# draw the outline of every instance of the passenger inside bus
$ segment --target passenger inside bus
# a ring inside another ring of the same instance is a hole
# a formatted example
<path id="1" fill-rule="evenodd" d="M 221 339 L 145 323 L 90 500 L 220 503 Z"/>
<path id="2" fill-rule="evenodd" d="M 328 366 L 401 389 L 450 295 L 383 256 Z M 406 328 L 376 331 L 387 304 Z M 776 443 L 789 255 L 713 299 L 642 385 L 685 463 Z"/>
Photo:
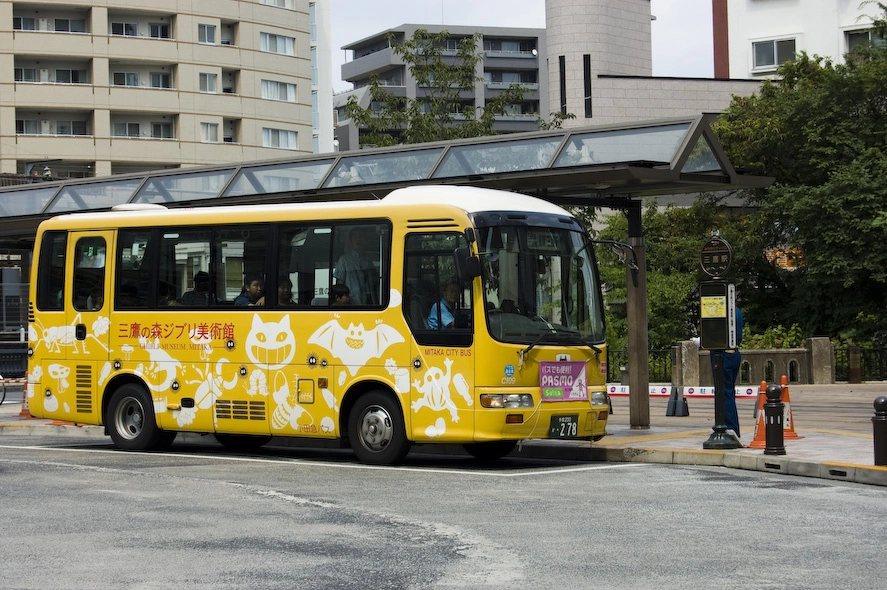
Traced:
<path id="1" fill-rule="evenodd" d="M 240 295 L 234 301 L 234 306 L 264 306 L 264 283 L 262 275 L 255 273 L 250 273 L 245 276 L 243 289 Z"/>
<path id="2" fill-rule="evenodd" d="M 287 276 L 283 276 L 278 279 L 278 285 L 277 289 L 278 297 L 278 306 L 293 306 L 295 303 L 292 298 L 292 280 Z"/>
<path id="3" fill-rule="evenodd" d="M 338 306 L 349 305 L 351 302 L 350 291 L 347 285 L 336 284 L 331 287 L 330 291 L 334 306 Z"/>
<path id="4" fill-rule="evenodd" d="M 334 271 L 335 284 L 343 284 L 348 286 L 352 302 L 359 305 L 377 303 L 375 295 L 379 282 L 379 274 L 372 261 L 366 258 L 366 228 L 360 227 L 351 230 L 349 237 L 349 249 L 341 255 L 336 264 Z"/>
<path id="5" fill-rule="evenodd" d="M 198 271 L 194 277 L 194 289 L 186 292 L 182 295 L 181 302 L 183 306 L 198 307 L 207 307 L 209 300 L 209 293 L 210 281 L 208 273 L 204 271 Z"/>
<path id="6" fill-rule="evenodd" d="M 457 283 L 451 281 L 446 283 L 442 291 L 442 297 L 440 301 L 432 306 L 427 321 L 428 327 L 432 329 L 453 328 L 455 325 L 455 312 L 459 294 L 459 287 Z"/>

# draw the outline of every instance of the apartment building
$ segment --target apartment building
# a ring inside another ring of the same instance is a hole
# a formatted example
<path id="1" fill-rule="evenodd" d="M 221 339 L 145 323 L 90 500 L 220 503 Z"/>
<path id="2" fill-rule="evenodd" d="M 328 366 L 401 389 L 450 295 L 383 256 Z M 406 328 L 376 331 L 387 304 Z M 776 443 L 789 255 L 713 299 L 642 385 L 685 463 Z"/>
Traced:
<path id="1" fill-rule="evenodd" d="M 873 16 L 877 16 L 881 11 L 876 3 L 864 3 L 860 0 L 713 0 L 715 50 L 715 77 L 761 78 L 772 77 L 779 65 L 801 52 L 830 58 L 833 63 L 843 63 L 846 55 L 862 44 L 866 45 L 871 41 Z"/>
<path id="2" fill-rule="evenodd" d="M 481 56 L 474 88 L 465 94 L 463 105 L 482 108 L 490 98 L 506 89 L 514 82 L 524 87 L 524 100 L 519 104 L 511 105 L 509 113 L 496 117 L 493 129 L 499 133 L 507 133 L 538 130 L 537 118 L 548 114 L 548 95 L 542 89 L 547 78 L 545 51 L 545 30 L 541 29 L 404 24 L 378 33 L 343 47 L 352 57 L 342 68 L 342 79 L 353 84 L 354 90 L 338 94 L 334 97 L 337 119 L 336 132 L 340 150 L 359 149 L 359 130 L 345 114 L 345 105 L 350 96 L 355 96 L 362 107 L 371 107 L 368 89 L 374 76 L 395 96 L 411 99 L 421 98 L 427 90 L 419 85 L 408 68 L 389 46 L 388 35 L 392 33 L 397 43 L 411 39 L 416 30 L 423 29 L 431 33 L 447 32 L 451 35 L 443 55 L 455 55 L 459 40 L 480 33 L 475 52 Z"/>
<path id="3" fill-rule="evenodd" d="M 327 0 L 215 0 L 201 3 L 170 0 L 145 0 L 135 3 L 124 0 L 83 1 L 33 0 L 26 2 L 0 1 L 0 172 L 53 177 L 81 177 L 280 157 L 332 145 L 332 107 L 324 118 L 320 105 L 331 101 L 331 79 L 320 77 L 322 53 L 328 53 L 329 24 L 316 21 L 328 13 Z"/>

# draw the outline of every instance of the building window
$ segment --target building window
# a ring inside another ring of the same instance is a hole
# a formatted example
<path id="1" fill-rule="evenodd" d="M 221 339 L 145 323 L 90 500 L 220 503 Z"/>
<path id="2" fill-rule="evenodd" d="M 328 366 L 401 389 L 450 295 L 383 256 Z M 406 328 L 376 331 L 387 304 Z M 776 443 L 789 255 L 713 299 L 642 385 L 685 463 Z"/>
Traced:
<path id="1" fill-rule="evenodd" d="M 74 135 L 79 136 L 88 135 L 87 130 L 87 126 L 85 121 L 78 121 L 60 120 L 56 122 L 56 128 L 55 135 Z"/>
<path id="2" fill-rule="evenodd" d="M 37 120 L 20 120 L 16 120 L 16 133 L 22 135 L 35 135 L 39 134 L 39 129 Z"/>
<path id="3" fill-rule="evenodd" d="M 293 0 L 261 0 L 261 4 L 283 8 L 290 9 L 292 10 L 294 7 Z"/>
<path id="4" fill-rule="evenodd" d="M 119 36 L 138 36 L 138 23 L 132 22 L 129 23 L 125 22 L 111 22 L 111 34 Z"/>
<path id="5" fill-rule="evenodd" d="M 172 123 L 151 123 L 151 137 L 157 139 L 173 139 L 173 127 Z"/>
<path id="6" fill-rule="evenodd" d="M 261 91 L 263 99 L 275 100 L 287 102 L 296 102 L 296 85 L 294 84 L 268 80 L 261 80 Z"/>
<path id="7" fill-rule="evenodd" d="M 559 82 L 560 104 L 560 110 L 562 114 L 567 115 L 566 83 L 566 73 L 565 56 L 559 56 Z"/>
<path id="8" fill-rule="evenodd" d="M 310 61 L 311 81 L 312 85 L 317 85 L 318 81 L 317 53 L 317 47 L 310 47 Z"/>
<path id="9" fill-rule="evenodd" d="M 16 82 L 36 82 L 36 68 L 14 68 L 14 78 Z"/>
<path id="10" fill-rule="evenodd" d="M 313 44 L 317 42 L 317 31 L 316 8 L 316 4 L 313 2 L 309 2 L 309 16 L 310 36 L 310 40 Z"/>
<path id="11" fill-rule="evenodd" d="M 592 88 L 591 65 L 591 57 L 588 53 L 583 56 L 584 84 L 584 96 L 585 118 L 592 118 Z"/>
<path id="12" fill-rule="evenodd" d="M 201 122 L 201 137 L 203 142 L 218 143 L 218 124 L 213 123 Z"/>
<path id="13" fill-rule="evenodd" d="M 167 73 L 160 72 L 160 73 L 150 73 L 151 81 L 151 88 L 162 88 L 167 89 L 172 88 L 171 81 L 171 74 Z"/>
<path id="14" fill-rule="evenodd" d="M 855 53 L 861 50 L 867 49 L 873 45 L 876 47 L 884 47 L 886 43 L 884 38 L 873 34 L 871 30 L 858 30 L 856 31 L 850 31 L 846 33 L 846 39 L 847 53 Z"/>
<path id="15" fill-rule="evenodd" d="M 795 39 L 785 39 L 783 40 L 772 40 L 753 43 L 754 65 L 754 69 L 774 69 L 781 64 L 787 61 L 794 61 L 795 53 Z"/>
<path id="16" fill-rule="evenodd" d="M 86 70 L 55 69 L 55 82 L 57 83 L 80 84 L 87 83 L 87 74 Z"/>
<path id="17" fill-rule="evenodd" d="M 112 124 L 112 135 L 115 137 L 140 137 L 140 124 L 138 123 L 116 122 Z"/>
<path id="18" fill-rule="evenodd" d="M 215 32 L 216 28 L 214 25 L 198 24 L 198 39 L 199 43 L 208 44 L 215 44 Z"/>
<path id="19" fill-rule="evenodd" d="M 150 28 L 150 37 L 154 38 L 169 39 L 170 37 L 170 28 L 168 24 L 160 23 L 149 24 Z"/>
<path id="20" fill-rule="evenodd" d="M 139 86 L 139 74 L 132 72 L 114 72 L 112 78 L 112 83 L 116 86 Z"/>
<path id="21" fill-rule="evenodd" d="M 35 18 L 31 17 L 13 17 L 13 30 L 25 30 L 32 31 L 36 30 L 36 23 Z"/>
<path id="22" fill-rule="evenodd" d="M 58 18 L 54 20 L 54 30 L 57 32 L 67 32 L 82 33 L 86 32 L 86 24 L 84 19 L 68 19 Z"/>
<path id="23" fill-rule="evenodd" d="M 260 47 L 261 51 L 293 56 L 295 55 L 294 46 L 294 38 L 285 36 L 266 33 L 260 33 Z"/>
<path id="24" fill-rule="evenodd" d="M 217 74 L 211 73 L 199 73 L 199 91 L 205 93 L 217 93 Z"/>
<path id="25" fill-rule="evenodd" d="M 297 133 L 293 131 L 267 128 L 263 128 L 263 147 L 281 148 L 293 150 L 297 149 Z"/>

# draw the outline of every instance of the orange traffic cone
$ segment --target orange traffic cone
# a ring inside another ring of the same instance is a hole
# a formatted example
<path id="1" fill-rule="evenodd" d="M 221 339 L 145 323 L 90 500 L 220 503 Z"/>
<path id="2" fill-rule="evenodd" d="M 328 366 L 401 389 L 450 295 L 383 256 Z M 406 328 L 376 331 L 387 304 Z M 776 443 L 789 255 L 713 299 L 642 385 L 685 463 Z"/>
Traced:
<path id="1" fill-rule="evenodd" d="M 33 418 L 29 410 L 28 403 L 28 374 L 26 373 L 23 381 L 22 388 L 22 405 L 19 416 L 20 419 L 31 419 Z"/>
<path id="2" fill-rule="evenodd" d="M 748 446 L 750 448 L 766 448 L 766 428 L 763 408 L 766 398 L 767 381 L 761 381 L 758 396 L 756 414 L 757 418 L 753 440 Z"/>
<path id="3" fill-rule="evenodd" d="M 791 410 L 788 381 L 786 376 L 782 375 L 781 380 L 782 394 L 781 401 L 785 404 L 784 419 L 784 432 L 783 436 L 786 440 L 790 439 L 794 440 L 803 438 L 796 433 L 794 429 L 794 422 Z"/>

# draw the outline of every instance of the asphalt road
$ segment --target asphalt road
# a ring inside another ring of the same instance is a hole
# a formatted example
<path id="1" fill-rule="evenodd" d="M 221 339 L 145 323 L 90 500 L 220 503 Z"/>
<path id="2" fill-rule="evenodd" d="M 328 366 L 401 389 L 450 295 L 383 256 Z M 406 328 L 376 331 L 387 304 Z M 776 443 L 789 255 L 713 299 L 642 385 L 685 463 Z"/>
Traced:
<path id="1" fill-rule="evenodd" d="M 887 488 L 727 469 L 645 464 L 588 464 L 511 459 L 488 466 L 466 457 L 412 454 L 400 468 L 359 465 L 349 451 L 273 449 L 252 456 L 231 454 L 212 444 L 175 444 L 173 453 L 125 453 L 94 439 L 0 435 L 0 588 L 512 588 L 806 588 L 879 587 L 887 571 L 880 542 L 887 534 Z"/>

